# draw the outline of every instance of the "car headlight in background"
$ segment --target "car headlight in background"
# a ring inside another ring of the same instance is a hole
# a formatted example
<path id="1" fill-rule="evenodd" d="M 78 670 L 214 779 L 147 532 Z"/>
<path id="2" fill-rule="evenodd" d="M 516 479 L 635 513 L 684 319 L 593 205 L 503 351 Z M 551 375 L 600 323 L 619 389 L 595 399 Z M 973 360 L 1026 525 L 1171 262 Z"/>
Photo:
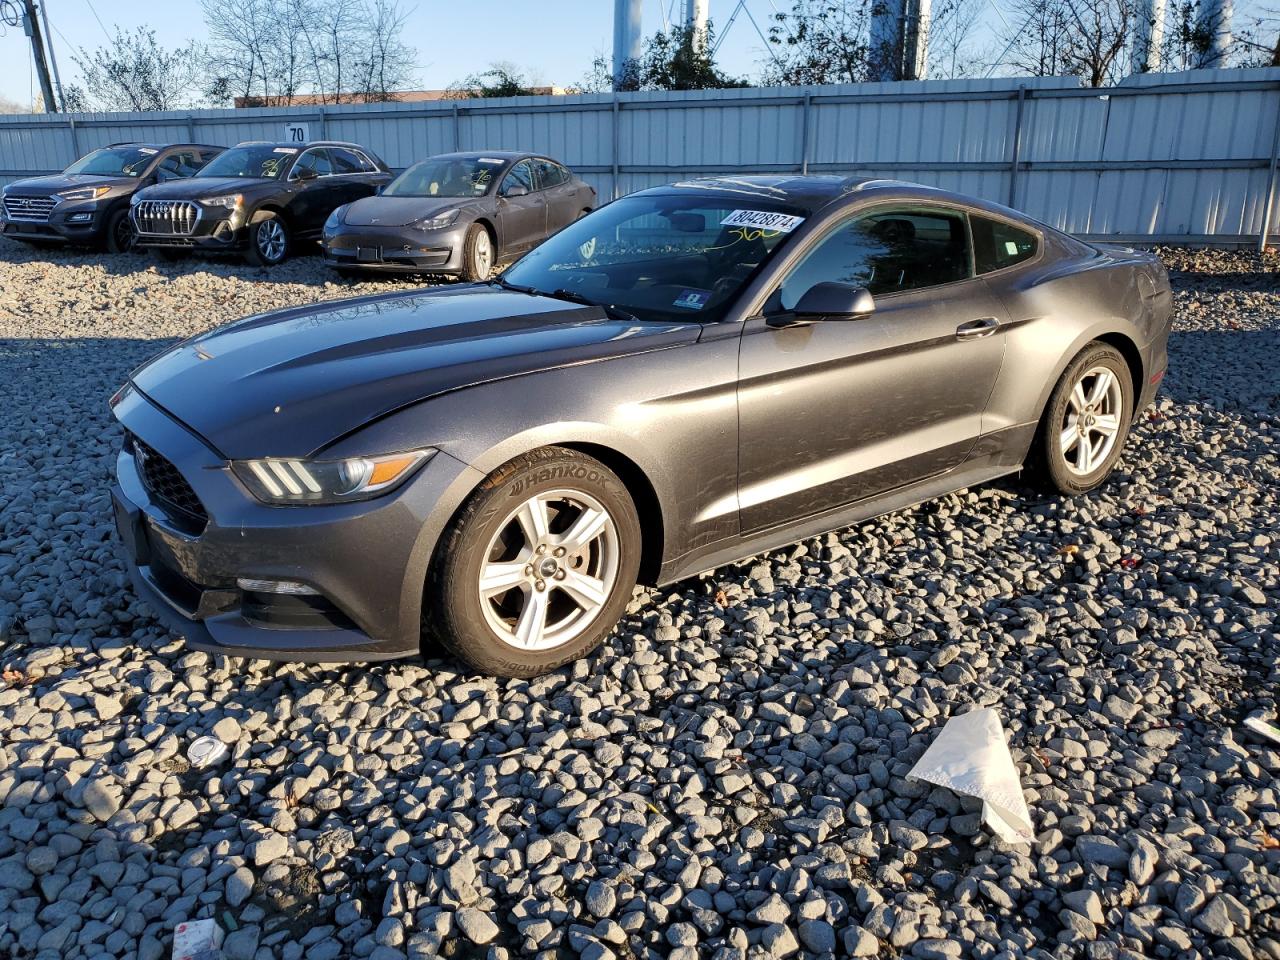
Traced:
<path id="1" fill-rule="evenodd" d="M 108 186 L 99 186 L 74 189 L 56 194 L 59 199 L 65 201 L 78 201 L 95 200 L 103 196 L 109 192 L 111 188 Z"/>
<path id="2" fill-rule="evenodd" d="M 236 194 L 234 195 L 224 195 L 200 198 L 200 202 L 205 205 L 210 206 L 221 207 L 234 210 L 243 207 L 243 194 Z"/>
<path id="3" fill-rule="evenodd" d="M 343 205 L 333 210 L 327 218 L 323 228 L 324 233 L 328 234 L 344 223 L 344 216 L 348 205 Z"/>
<path id="4" fill-rule="evenodd" d="M 444 228 L 456 222 L 460 214 L 460 210 L 454 209 L 437 216 L 421 221 L 415 224 L 415 228 L 421 230 L 434 230 Z"/>
<path id="5" fill-rule="evenodd" d="M 367 499 L 388 492 L 407 480 L 434 451 L 423 449 L 373 457 L 359 457 L 332 461 L 285 459 L 233 461 L 231 465 L 235 474 L 260 501 L 273 505 L 306 504 L 328 504 Z"/>

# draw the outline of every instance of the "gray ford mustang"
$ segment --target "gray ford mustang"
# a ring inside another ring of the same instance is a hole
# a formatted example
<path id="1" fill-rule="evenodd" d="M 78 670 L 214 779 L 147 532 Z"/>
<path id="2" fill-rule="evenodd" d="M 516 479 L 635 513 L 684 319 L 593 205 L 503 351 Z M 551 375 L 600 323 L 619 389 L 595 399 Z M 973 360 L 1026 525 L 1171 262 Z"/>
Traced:
<path id="1" fill-rule="evenodd" d="M 1086 244 L 997 205 L 908 183 L 822 177 L 694 180 L 627 196 L 572 224 L 511 267 L 500 281 L 342 301 L 250 317 L 176 345 L 135 372 L 111 403 L 126 432 L 113 499 L 140 593 L 195 647 L 225 654 L 320 661 L 369 660 L 411 655 L 436 638 L 476 670 L 531 677 L 589 653 L 613 627 L 638 581 L 661 584 L 1027 467 L 1052 489 L 1075 496 L 1102 484 L 1120 457 L 1131 422 L 1152 399 L 1165 370 L 1172 300 L 1166 271 L 1152 254 Z"/>
<path id="2" fill-rule="evenodd" d="M 596 190 L 554 160 L 525 153 L 496 151 L 439 155 L 409 167 L 379 193 L 334 210 L 325 225 L 322 244 L 327 264 L 342 272 L 365 271 L 451 275 L 472 281 L 488 278 L 495 265 L 509 262 L 597 206 Z"/>

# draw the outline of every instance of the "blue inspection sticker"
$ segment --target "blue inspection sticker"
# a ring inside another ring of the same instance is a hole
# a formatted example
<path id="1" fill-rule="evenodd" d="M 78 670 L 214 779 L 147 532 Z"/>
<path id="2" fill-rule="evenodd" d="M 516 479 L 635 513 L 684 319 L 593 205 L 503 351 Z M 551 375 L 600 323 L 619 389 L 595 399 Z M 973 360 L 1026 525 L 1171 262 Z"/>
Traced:
<path id="1" fill-rule="evenodd" d="M 691 289 L 685 289 L 674 302 L 674 306 L 685 309 L 700 310 L 708 303 L 711 295 L 710 291 Z"/>

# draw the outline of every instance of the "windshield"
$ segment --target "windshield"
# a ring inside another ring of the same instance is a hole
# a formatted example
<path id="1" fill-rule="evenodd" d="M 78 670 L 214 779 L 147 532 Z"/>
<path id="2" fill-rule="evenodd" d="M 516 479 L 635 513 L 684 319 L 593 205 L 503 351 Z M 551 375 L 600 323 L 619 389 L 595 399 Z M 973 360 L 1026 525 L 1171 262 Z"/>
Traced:
<path id="1" fill-rule="evenodd" d="M 486 193 L 506 161 L 501 159 L 477 157 L 471 158 L 429 159 L 410 167 L 383 190 L 383 196 L 464 198 L 481 196 Z"/>
<path id="2" fill-rule="evenodd" d="M 65 170 L 66 174 L 140 177 L 158 152 L 155 148 L 130 146 L 100 149 L 92 152 L 74 163 Z"/>
<path id="3" fill-rule="evenodd" d="M 266 145 L 230 148 L 217 156 L 197 173 L 195 177 L 234 177 L 279 179 L 292 157 L 298 152 L 297 148 Z"/>
<path id="4" fill-rule="evenodd" d="M 802 210 L 733 197 L 656 195 L 622 198 L 567 226 L 508 269 L 501 279 L 542 292 L 567 291 L 597 303 L 617 307 L 642 319 L 715 321 L 721 319 L 742 288 L 803 220 Z"/>

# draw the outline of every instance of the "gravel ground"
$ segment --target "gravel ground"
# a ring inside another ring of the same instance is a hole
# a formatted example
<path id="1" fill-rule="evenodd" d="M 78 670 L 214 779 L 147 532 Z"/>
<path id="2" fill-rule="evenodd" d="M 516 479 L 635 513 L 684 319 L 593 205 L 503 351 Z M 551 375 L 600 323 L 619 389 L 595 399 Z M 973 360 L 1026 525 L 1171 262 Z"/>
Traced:
<path id="1" fill-rule="evenodd" d="M 1280 544 L 1280 277 L 1246 254 L 1167 251 L 1178 295 L 1171 373 L 1106 489 L 1076 500 L 1040 497 L 1016 481 L 975 489 L 642 596 L 598 657 L 533 682 L 462 676 L 445 660 L 345 669 L 233 661 L 188 651 L 134 599 L 114 550 L 107 486 L 119 437 L 105 400 L 132 367 L 172 339 L 262 308 L 394 286 L 327 283 L 314 257 L 265 275 L 238 265 L 34 252 L 0 241 L 0 481 L 0 957 L 160 958 L 179 920 L 217 917 L 227 958 L 626 957 L 975 956 L 1280 958 L 1280 749 L 1242 731 L 1243 718 L 1276 712 Z M 950 715 L 994 705 L 1004 720 L 1039 838 L 1034 846 L 1001 844 L 980 827 L 976 804 L 903 777 Z M 185 749 L 201 734 L 219 736 L 232 750 L 214 769 L 190 770 Z"/>

